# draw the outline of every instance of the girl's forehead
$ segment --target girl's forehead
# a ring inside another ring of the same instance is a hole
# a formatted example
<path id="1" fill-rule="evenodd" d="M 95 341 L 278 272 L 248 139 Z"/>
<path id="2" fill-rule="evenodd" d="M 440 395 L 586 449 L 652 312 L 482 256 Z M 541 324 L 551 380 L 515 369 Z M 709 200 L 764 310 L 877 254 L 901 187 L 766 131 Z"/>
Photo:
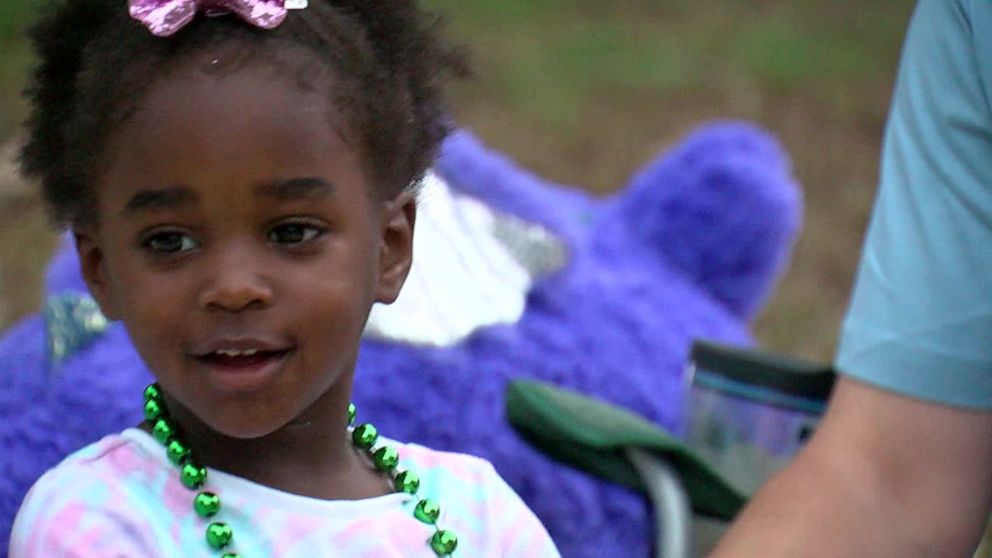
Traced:
<path id="1" fill-rule="evenodd" d="M 317 93 L 301 90 L 286 80 L 276 79 L 263 70 L 248 68 L 242 71 L 212 76 L 201 72 L 180 72 L 158 81 L 146 91 L 127 120 L 111 135 L 108 144 L 108 163 L 114 164 L 115 154 L 139 149 L 157 151 L 186 151 L 190 157 L 200 153 L 205 156 L 244 146 L 247 139 L 253 138 L 264 144 L 267 152 L 277 153 L 285 151 L 316 156 L 340 148 L 345 144 L 343 120 L 328 100 Z"/>
<path id="2" fill-rule="evenodd" d="M 246 67 L 245 71 L 216 74 L 197 72 L 179 72 L 151 86 L 130 118 L 110 137 L 107 145 L 104 171 L 97 181 L 99 195 L 105 191 L 100 184 L 109 184 L 122 194 L 131 189 L 159 189 L 179 185 L 195 188 L 199 185 L 218 185 L 227 182 L 245 185 L 252 185 L 299 177 L 321 177 L 329 182 L 352 181 L 363 166 L 359 156 L 336 123 L 338 116 L 328 100 L 313 92 L 301 91 L 287 80 L 271 78 L 271 72 Z M 258 79 L 260 75 L 271 79 Z"/>
<path id="3" fill-rule="evenodd" d="M 302 83 L 287 70 L 275 67 L 273 63 L 250 63 L 243 60 L 224 58 L 232 54 L 222 51 L 203 53 L 151 83 L 138 102 L 138 112 L 154 113 L 169 110 L 175 112 L 202 107 L 219 115 L 249 108 L 254 111 L 275 113 L 288 117 L 305 113 L 308 118 L 325 115 L 336 116 L 337 110 L 330 104 L 328 93 Z M 195 107 L 186 104 L 195 102 Z"/>

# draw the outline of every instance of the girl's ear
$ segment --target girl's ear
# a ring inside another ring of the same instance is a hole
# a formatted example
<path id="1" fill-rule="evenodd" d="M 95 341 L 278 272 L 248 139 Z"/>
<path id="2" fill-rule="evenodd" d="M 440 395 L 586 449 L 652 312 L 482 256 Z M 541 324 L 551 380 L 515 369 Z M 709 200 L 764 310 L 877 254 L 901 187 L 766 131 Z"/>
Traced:
<path id="1" fill-rule="evenodd" d="M 90 292 L 98 304 L 104 316 L 110 320 L 119 319 L 110 283 L 106 273 L 104 258 L 102 250 L 94 234 L 87 231 L 73 230 L 74 238 L 83 278 Z"/>
<path id="2" fill-rule="evenodd" d="M 379 278 L 375 301 L 390 304 L 396 300 L 410 270 L 413 253 L 413 238 L 416 216 L 416 198 L 414 192 L 404 191 L 385 204 L 380 240 L 381 244 L 379 263 Z"/>

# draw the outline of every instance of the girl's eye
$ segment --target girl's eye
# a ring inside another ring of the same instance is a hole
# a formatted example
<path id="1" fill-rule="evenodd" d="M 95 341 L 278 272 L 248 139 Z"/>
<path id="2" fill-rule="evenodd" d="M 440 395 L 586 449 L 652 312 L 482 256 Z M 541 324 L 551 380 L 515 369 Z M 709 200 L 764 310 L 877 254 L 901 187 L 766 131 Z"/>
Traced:
<path id="1" fill-rule="evenodd" d="M 268 239 L 271 243 L 286 245 L 296 245 L 313 239 L 323 234 L 324 230 L 316 226 L 302 223 L 285 223 L 277 226 L 270 231 L 268 235 Z"/>
<path id="2" fill-rule="evenodd" d="M 141 244 L 147 249 L 155 253 L 169 255 L 181 254 L 195 248 L 199 245 L 193 238 L 186 234 L 179 232 L 169 231 L 171 232 L 162 232 L 152 235 Z"/>

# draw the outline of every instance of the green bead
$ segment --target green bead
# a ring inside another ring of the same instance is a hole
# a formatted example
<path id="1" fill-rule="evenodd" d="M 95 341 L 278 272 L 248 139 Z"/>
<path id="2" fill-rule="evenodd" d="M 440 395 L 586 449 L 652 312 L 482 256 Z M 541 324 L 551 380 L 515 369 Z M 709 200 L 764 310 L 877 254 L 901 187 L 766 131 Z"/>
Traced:
<path id="1" fill-rule="evenodd" d="M 154 438 L 164 445 L 168 444 L 172 440 L 175 435 L 175 429 L 169 420 L 165 418 L 160 418 L 155 422 L 152 430 L 152 434 Z"/>
<path id="2" fill-rule="evenodd" d="M 397 466 L 399 457 L 396 448 L 389 446 L 384 446 L 375 451 L 372 457 L 375 467 L 379 470 L 384 472 L 391 471 Z"/>
<path id="3" fill-rule="evenodd" d="M 448 530 L 439 530 L 432 536 L 430 543 L 432 548 L 438 556 L 445 556 L 454 552 L 458 544 L 458 538 L 454 533 Z"/>
<path id="4" fill-rule="evenodd" d="M 213 548 L 219 550 L 229 545 L 233 538 L 233 530 L 229 525 L 219 522 L 214 522 L 209 525 L 206 530 L 206 539 L 208 544 Z"/>
<path id="5" fill-rule="evenodd" d="M 229 552 L 222 555 L 221 558 L 242 558 L 240 554 L 236 553 L 233 553 Z"/>
<path id="6" fill-rule="evenodd" d="M 145 400 L 154 400 L 161 401 L 162 397 L 161 391 L 157 383 L 152 383 L 146 387 L 143 393 Z"/>
<path id="7" fill-rule="evenodd" d="M 201 492 L 194 498 L 194 508 L 198 516 L 205 518 L 213 517 L 219 511 L 221 503 L 219 498 L 216 494 L 209 492 Z"/>
<path id="8" fill-rule="evenodd" d="M 207 472 L 206 468 L 191 463 L 187 463 L 182 466 L 180 477 L 182 484 L 191 490 L 198 489 L 205 483 Z"/>
<path id="9" fill-rule="evenodd" d="M 167 456 L 172 463 L 176 465 L 181 465 L 190 455 L 190 450 L 184 443 L 177 439 L 172 439 L 167 446 Z"/>
<path id="10" fill-rule="evenodd" d="M 354 423 L 357 413 L 357 408 L 353 403 L 349 403 L 348 408 L 348 420 L 347 424 L 350 426 Z"/>
<path id="11" fill-rule="evenodd" d="M 439 506 L 433 499 L 422 499 L 417 505 L 414 511 L 414 516 L 419 520 L 430 525 L 436 523 L 441 511 Z"/>
<path id="12" fill-rule="evenodd" d="M 377 429 L 371 424 L 365 423 L 355 427 L 352 433 L 353 443 L 360 448 L 368 450 L 373 446 L 378 438 Z"/>
<path id="13" fill-rule="evenodd" d="M 162 404 L 157 399 L 148 399 L 144 406 L 144 415 L 146 420 L 150 422 L 154 422 L 163 417 L 164 411 Z"/>
<path id="14" fill-rule="evenodd" d="M 396 476 L 394 480 L 394 486 L 397 491 L 411 494 L 415 494 L 419 490 L 420 480 L 417 474 L 412 471 L 403 471 Z"/>

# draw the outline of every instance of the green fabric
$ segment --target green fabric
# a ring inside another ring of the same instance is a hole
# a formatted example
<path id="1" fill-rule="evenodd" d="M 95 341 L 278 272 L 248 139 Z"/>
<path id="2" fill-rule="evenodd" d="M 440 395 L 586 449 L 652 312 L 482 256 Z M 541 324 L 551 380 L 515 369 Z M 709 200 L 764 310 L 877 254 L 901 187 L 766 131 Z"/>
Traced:
<path id="1" fill-rule="evenodd" d="M 507 392 L 507 413 L 512 426 L 535 447 L 557 460 L 599 477 L 644 492 L 645 488 L 637 472 L 624 455 L 624 448 L 635 447 L 650 451 L 664 458 L 678 471 L 695 512 L 729 521 L 746 502 L 746 497 L 734 489 L 682 443 L 657 426 L 623 409 L 541 382 L 519 380 L 510 383 Z"/>

